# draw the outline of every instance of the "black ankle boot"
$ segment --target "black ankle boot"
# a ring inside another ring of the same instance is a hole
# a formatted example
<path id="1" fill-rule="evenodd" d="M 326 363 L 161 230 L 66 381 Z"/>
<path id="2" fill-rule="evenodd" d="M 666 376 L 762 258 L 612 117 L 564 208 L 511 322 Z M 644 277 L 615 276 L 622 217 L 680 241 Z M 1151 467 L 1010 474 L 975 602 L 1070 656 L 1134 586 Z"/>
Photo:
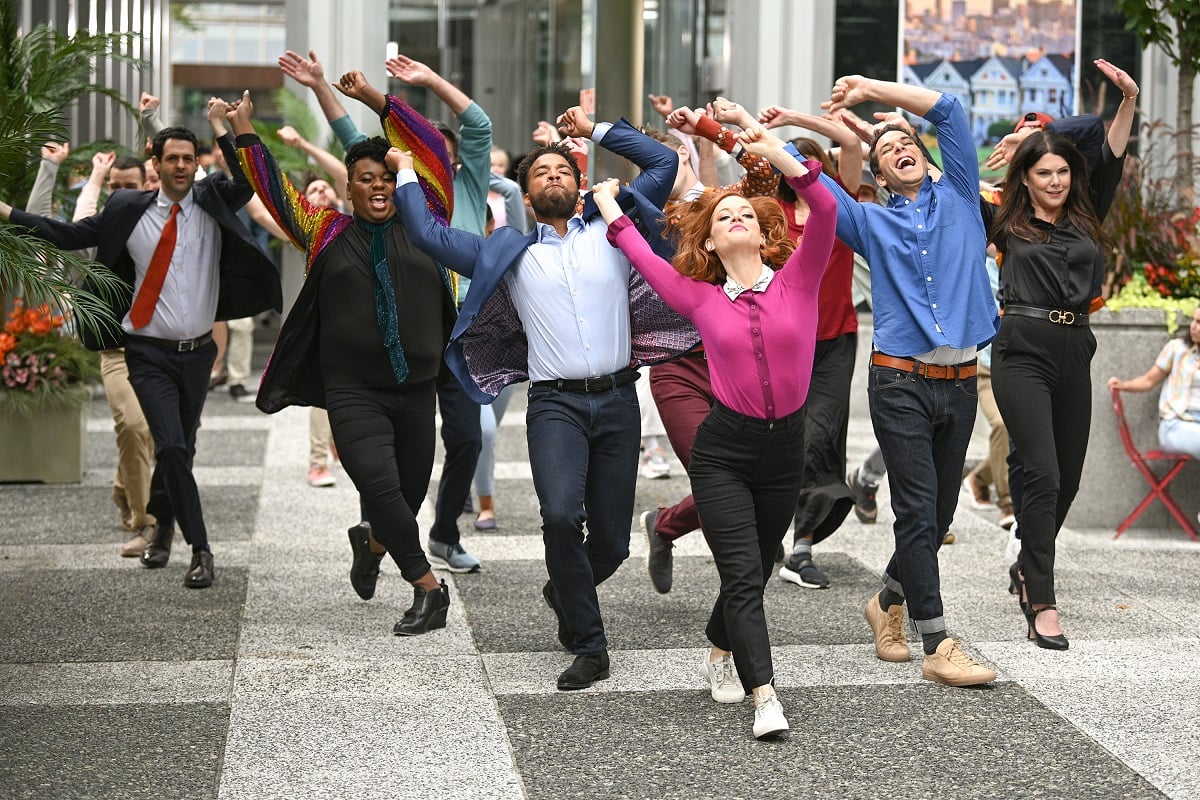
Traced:
<path id="1" fill-rule="evenodd" d="M 444 581 L 440 581 L 440 589 L 433 591 L 428 591 L 421 587 L 415 585 L 413 605 L 393 628 L 394 635 L 405 636 L 419 635 L 446 626 L 447 613 L 450 603 L 449 593 Z"/>

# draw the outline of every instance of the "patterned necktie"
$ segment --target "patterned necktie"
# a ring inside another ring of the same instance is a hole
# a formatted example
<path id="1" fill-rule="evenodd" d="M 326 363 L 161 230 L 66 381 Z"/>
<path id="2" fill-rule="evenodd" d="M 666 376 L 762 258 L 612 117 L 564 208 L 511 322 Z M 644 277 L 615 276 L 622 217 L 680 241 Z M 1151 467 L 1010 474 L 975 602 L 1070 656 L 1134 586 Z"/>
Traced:
<path id="1" fill-rule="evenodd" d="M 130 319 L 134 329 L 139 329 L 147 325 L 151 320 L 174 252 L 177 234 L 177 216 L 182 207 L 176 202 L 172 207 L 142 283 L 131 309 Z"/>

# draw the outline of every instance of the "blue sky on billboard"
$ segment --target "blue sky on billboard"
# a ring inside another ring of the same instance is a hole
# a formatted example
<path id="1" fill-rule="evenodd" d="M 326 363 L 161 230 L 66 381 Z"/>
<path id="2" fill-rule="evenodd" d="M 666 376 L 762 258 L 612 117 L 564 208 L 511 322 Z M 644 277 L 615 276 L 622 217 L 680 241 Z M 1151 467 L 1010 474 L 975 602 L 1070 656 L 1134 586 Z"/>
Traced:
<path id="1" fill-rule="evenodd" d="M 965 107 L 978 144 L 989 140 L 988 130 L 997 122 L 1013 122 L 1028 112 L 1038 112 L 1057 118 L 1075 113 L 1078 93 L 1078 72 L 1079 6 L 1071 0 L 900 0 L 901 27 L 900 80 L 956 95 Z"/>

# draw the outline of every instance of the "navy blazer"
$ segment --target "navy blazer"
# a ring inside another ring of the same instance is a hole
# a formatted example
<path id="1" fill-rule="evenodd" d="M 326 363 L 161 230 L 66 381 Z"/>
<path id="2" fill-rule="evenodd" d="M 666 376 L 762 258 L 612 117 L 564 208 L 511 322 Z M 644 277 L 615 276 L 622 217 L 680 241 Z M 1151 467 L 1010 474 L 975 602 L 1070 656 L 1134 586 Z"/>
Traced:
<path id="1" fill-rule="evenodd" d="M 473 401 L 490 404 L 506 385 L 527 379 L 528 349 L 526 337 L 503 277 L 519 261 L 526 248 L 537 239 L 537 228 L 527 235 L 510 226 L 500 227 L 488 238 L 440 225 L 430 214 L 419 185 L 412 183 L 398 187 L 394 202 L 415 245 L 442 264 L 472 279 L 445 354 L 447 363 Z M 617 198 L 624 208 L 634 213 L 644 233 L 657 249 L 669 246 L 661 237 L 663 206 L 669 197 L 678 168 L 678 156 L 672 149 L 638 131 L 623 119 L 613 125 L 599 144 L 633 162 L 643 171 Z M 692 323 L 668 307 L 632 267 L 629 284 L 633 367 L 669 360 L 695 347 L 700 338 Z M 599 213 L 590 194 L 586 198 L 581 216 L 589 221 Z"/>
<path id="2" fill-rule="evenodd" d="M 239 167 L 232 136 L 226 135 L 218 140 L 233 175 L 215 174 L 193 184 L 193 195 L 197 205 L 216 221 L 221 235 L 219 290 L 216 320 L 247 318 L 268 309 L 282 311 L 282 293 L 279 273 L 273 262 L 258 247 L 249 231 L 235 213 L 252 198 L 253 190 Z M 127 249 L 128 238 L 157 196 L 157 191 L 116 190 L 98 214 L 75 223 L 70 223 L 13 210 L 10 222 L 28 228 L 32 234 L 64 250 L 97 249 L 96 260 L 121 278 L 124 287 L 118 292 L 100 295 L 118 323 L 101 331 L 82 330 L 83 343 L 91 350 L 111 349 L 123 346 L 124 333 L 119 324 L 131 307 L 136 268 Z M 89 280 L 84 288 L 97 293 Z"/>

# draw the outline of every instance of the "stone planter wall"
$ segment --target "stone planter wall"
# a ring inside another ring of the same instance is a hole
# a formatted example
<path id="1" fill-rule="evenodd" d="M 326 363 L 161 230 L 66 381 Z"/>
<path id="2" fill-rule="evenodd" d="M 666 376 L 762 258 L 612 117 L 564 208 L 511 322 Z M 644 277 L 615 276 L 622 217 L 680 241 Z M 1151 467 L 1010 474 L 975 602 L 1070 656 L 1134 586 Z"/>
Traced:
<path id="1" fill-rule="evenodd" d="M 0 401 L 0 482 L 25 482 L 66 483 L 82 481 L 85 459 L 86 425 L 84 408 L 76 405 L 62 404 L 42 409 L 28 416 L 14 414 Z"/>
<path id="2" fill-rule="evenodd" d="M 1163 310 L 1133 308 L 1114 312 L 1103 309 L 1092 316 L 1092 328 L 1097 340 L 1097 351 L 1092 362 L 1092 414 L 1090 439 L 1079 492 L 1065 523 L 1067 527 L 1078 529 L 1102 529 L 1113 531 L 1146 494 L 1150 487 L 1131 464 L 1121 444 L 1107 382 L 1111 375 L 1127 380 L 1143 373 L 1149 368 L 1168 339 Z M 1158 389 L 1144 393 L 1122 393 L 1126 416 L 1135 442 L 1143 452 L 1158 447 Z M 1200 509 L 1200 463 L 1191 463 L 1171 484 L 1171 493 L 1181 507 L 1193 520 Z M 1133 529 L 1172 529 L 1186 536 L 1157 499 L 1134 523 Z"/>

